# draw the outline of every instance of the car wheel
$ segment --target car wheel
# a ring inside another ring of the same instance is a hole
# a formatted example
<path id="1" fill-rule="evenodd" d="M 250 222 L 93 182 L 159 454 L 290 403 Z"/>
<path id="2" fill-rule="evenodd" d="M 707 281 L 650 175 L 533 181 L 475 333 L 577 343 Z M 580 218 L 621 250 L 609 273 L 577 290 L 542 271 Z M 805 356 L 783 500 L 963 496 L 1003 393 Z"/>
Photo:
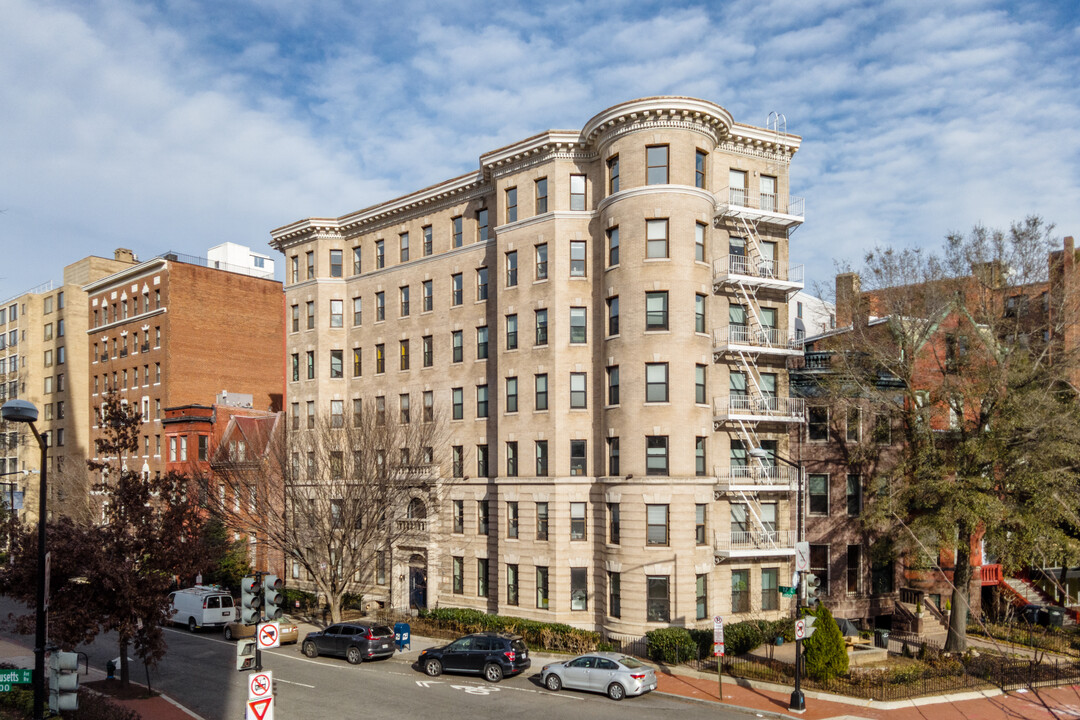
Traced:
<path id="1" fill-rule="evenodd" d="M 442 665 L 440 661 L 436 659 L 428 659 L 424 665 L 424 672 L 429 676 L 434 677 L 439 676 L 442 672 Z"/>
<path id="2" fill-rule="evenodd" d="M 560 677 L 552 672 L 545 680 L 545 685 L 547 689 L 553 692 L 557 692 L 561 690 L 562 684 Z"/>
<path id="3" fill-rule="evenodd" d="M 351 664 L 360 664 L 362 661 L 362 655 L 360 651 L 357 647 L 353 646 L 348 648 L 346 655 L 347 661 Z"/>
<path id="4" fill-rule="evenodd" d="M 490 682 L 495 683 L 500 681 L 503 677 L 503 670 L 501 666 L 495 663 L 490 663 L 484 667 L 484 678 Z"/>
<path id="5" fill-rule="evenodd" d="M 233 640 L 233 634 L 231 629 L 227 625 L 224 630 L 224 639 L 228 641 Z"/>
<path id="6" fill-rule="evenodd" d="M 607 694 L 610 699 L 617 701 L 622 700 L 626 694 L 625 688 L 617 682 L 612 682 L 607 689 Z"/>
<path id="7" fill-rule="evenodd" d="M 187 626 L 189 631 L 193 633 L 197 631 L 197 625 L 195 620 L 192 616 L 188 621 Z"/>
<path id="8" fill-rule="evenodd" d="M 310 641 L 306 641 L 303 643 L 302 650 L 304 655 L 309 658 L 314 658 L 318 656 L 318 650 L 314 642 Z"/>

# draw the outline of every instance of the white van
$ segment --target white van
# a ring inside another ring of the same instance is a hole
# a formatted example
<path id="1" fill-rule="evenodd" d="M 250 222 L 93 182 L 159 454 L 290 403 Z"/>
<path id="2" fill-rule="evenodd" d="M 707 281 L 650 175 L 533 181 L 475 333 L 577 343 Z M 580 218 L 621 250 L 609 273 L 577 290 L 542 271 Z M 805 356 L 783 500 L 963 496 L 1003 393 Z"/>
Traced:
<path id="1" fill-rule="evenodd" d="M 219 587 L 198 585 L 192 588 L 177 591 L 170 594 L 170 619 L 173 624 L 186 625 L 191 632 L 202 627 L 222 627 L 237 618 L 237 613 L 231 595 Z"/>

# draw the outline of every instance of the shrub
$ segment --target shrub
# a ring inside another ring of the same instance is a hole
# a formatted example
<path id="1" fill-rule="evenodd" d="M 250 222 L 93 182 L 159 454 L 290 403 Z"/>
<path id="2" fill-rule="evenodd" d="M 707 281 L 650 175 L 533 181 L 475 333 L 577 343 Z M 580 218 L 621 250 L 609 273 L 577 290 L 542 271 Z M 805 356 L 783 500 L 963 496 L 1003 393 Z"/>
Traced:
<path id="1" fill-rule="evenodd" d="M 578 654 L 594 650 L 603 637 L 597 632 L 578 629 L 564 624 L 543 622 L 508 616 L 491 615 L 475 609 L 459 608 L 437 608 L 419 611 L 418 617 L 456 634 L 465 634 L 484 631 L 510 632 L 520 634 L 530 647 Z"/>
<path id="2" fill-rule="evenodd" d="M 816 611 L 805 613 L 817 617 L 814 634 L 803 642 L 806 655 L 806 667 L 807 673 L 813 680 L 824 681 L 846 674 L 848 670 L 848 657 L 842 635 L 830 611 L 824 605 L 820 605 Z"/>
<path id="3" fill-rule="evenodd" d="M 342 599 L 342 610 L 351 610 L 364 611 L 364 597 L 362 593 L 345 593 Z"/>
<path id="4" fill-rule="evenodd" d="M 80 690 L 78 698 L 78 710 L 69 715 L 65 713 L 65 717 L 70 717 L 76 720 L 140 720 L 140 714 L 132 709 L 122 706 L 99 694 Z"/>
<path id="5" fill-rule="evenodd" d="M 290 588 L 283 589 L 283 609 L 291 612 L 297 609 L 296 603 L 299 601 L 301 610 L 305 612 L 310 612 L 316 608 L 316 596 L 312 593 Z"/>
<path id="6" fill-rule="evenodd" d="M 759 624 L 753 621 L 730 624 L 724 628 L 725 653 L 735 656 L 749 652 L 763 644 L 767 639 Z"/>
<path id="7" fill-rule="evenodd" d="M 669 627 L 648 631 L 646 635 L 649 658 L 658 662 L 679 663 L 691 659 L 696 659 L 698 652 L 697 643 L 686 628 L 680 627 Z"/>

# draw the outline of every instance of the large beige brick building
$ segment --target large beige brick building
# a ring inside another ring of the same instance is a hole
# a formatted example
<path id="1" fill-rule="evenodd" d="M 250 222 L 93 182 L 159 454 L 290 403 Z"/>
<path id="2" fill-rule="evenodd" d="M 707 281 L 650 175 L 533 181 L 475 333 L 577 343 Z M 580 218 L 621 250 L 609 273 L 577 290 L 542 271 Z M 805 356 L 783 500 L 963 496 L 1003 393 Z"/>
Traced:
<path id="1" fill-rule="evenodd" d="M 656 97 L 626 102 L 599 113 L 580 130 L 545 132 L 483 155 L 475 172 L 339 218 L 308 218 L 274 231 L 271 244 L 286 256 L 286 410 L 293 416 L 349 412 L 352 407 L 421 408 L 431 404 L 448 423 L 448 446 L 437 459 L 442 477 L 455 478 L 443 507 L 428 509 L 422 537 L 395 549 L 384 597 L 393 605 L 465 606 L 631 635 L 665 624 L 708 624 L 716 613 L 734 620 L 789 612 L 777 586 L 791 584 L 794 531 L 794 474 L 752 453 L 755 447 L 787 455 L 787 428 L 803 419 L 801 400 L 789 398 L 785 359 L 802 351 L 788 322 L 787 299 L 802 287 L 801 268 L 788 267 L 788 232 L 802 221 L 801 202 L 789 197 L 788 167 L 801 139 L 782 131 L 739 124 L 717 104 L 692 98 Z"/>

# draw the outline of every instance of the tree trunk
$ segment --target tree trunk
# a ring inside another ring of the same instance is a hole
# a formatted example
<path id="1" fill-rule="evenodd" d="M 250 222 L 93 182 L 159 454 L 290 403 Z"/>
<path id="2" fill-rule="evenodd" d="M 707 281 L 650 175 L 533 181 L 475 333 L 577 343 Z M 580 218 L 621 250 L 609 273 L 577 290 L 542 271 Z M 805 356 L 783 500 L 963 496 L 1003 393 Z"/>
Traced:
<path id="1" fill-rule="evenodd" d="M 953 588 L 948 633 L 944 650 L 951 652 L 965 652 L 967 648 L 966 627 L 969 604 L 969 593 L 972 575 L 972 568 L 970 560 L 971 550 L 971 533 L 964 524 L 958 530 L 956 557 L 953 575 Z"/>
<path id="2" fill-rule="evenodd" d="M 119 639 L 120 661 L 120 678 L 121 686 L 125 688 L 129 686 L 130 681 L 129 666 L 127 654 L 128 648 L 128 640 L 124 638 Z"/>

